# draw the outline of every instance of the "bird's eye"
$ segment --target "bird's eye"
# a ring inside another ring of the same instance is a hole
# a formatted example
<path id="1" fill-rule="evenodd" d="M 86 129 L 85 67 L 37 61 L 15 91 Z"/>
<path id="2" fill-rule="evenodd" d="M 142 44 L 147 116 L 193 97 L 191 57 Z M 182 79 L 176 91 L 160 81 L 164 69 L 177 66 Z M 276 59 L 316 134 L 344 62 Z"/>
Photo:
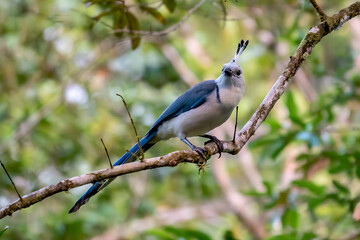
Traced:
<path id="1" fill-rule="evenodd" d="M 241 71 L 239 69 L 236 74 L 239 75 L 241 74 Z"/>

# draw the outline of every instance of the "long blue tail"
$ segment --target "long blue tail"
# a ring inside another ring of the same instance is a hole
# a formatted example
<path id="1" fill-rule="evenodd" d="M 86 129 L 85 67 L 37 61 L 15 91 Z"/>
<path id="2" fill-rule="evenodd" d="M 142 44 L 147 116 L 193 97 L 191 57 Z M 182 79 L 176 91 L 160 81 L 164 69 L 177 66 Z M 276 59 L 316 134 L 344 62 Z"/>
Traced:
<path id="1" fill-rule="evenodd" d="M 89 200 L 89 199 L 100 191 L 113 181 L 116 177 L 108 179 L 107 179 L 103 181 L 97 182 L 94 183 L 92 187 L 90 187 L 86 193 L 80 198 L 70 210 L 69 213 L 72 213 L 78 211 L 82 205 L 86 204 Z M 112 165 L 116 166 L 121 165 L 127 162 L 131 162 L 136 160 L 139 155 L 140 157 L 140 149 L 138 144 L 136 144 L 129 150 L 131 153 L 127 152 L 116 162 Z M 146 135 L 142 140 L 141 138 L 140 144 L 142 147 L 143 152 L 144 152 L 151 148 L 155 143 L 150 141 L 155 137 L 156 133 L 157 132 L 154 132 L 149 135 L 147 133 Z"/>

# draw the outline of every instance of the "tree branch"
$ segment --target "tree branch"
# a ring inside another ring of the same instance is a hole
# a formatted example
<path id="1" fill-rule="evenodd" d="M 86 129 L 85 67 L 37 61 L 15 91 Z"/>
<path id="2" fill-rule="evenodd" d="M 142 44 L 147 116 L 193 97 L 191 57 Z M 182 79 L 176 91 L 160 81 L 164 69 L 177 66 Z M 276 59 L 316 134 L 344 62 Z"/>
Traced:
<path id="1" fill-rule="evenodd" d="M 284 92 L 287 88 L 291 78 L 296 73 L 300 66 L 312 52 L 317 43 L 325 36 L 329 33 L 341 27 L 346 22 L 352 18 L 360 14 L 360 2 L 357 2 L 329 17 L 323 22 L 310 29 L 308 33 L 303 39 L 295 53 L 290 59 L 286 67 L 255 113 L 243 128 L 236 136 L 236 144 L 231 141 L 224 142 L 224 152 L 232 154 L 237 154 L 255 132 L 260 125 L 266 118 L 269 113 Z M 113 177 L 127 174 L 148 169 L 170 166 L 173 167 L 184 162 L 197 163 L 200 157 L 196 152 L 190 151 L 177 151 L 161 157 L 146 159 L 142 162 L 134 162 L 115 167 L 112 169 L 106 169 L 60 181 L 59 183 L 45 187 L 28 195 L 24 196 L 22 202 L 20 199 L 6 206 L 0 210 L 0 219 L 21 209 L 26 208 L 54 194 L 97 181 Z M 210 143 L 205 146 L 212 156 L 219 151 L 214 143 Z"/>
<path id="2" fill-rule="evenodd" d="M 332 16 L 327 18 L 327 20 L 311 28 L 305 37 L 304 37 L 294 55 L 290 57 L 290 59 L 285 69 L 279 77 L 258 108 L 251 118 L 237 135 L 236 142 L 240 150 L 254 133 L 260 125 L 266 118 L 269 113 L 289 85 L 290 80 L 295 74 L 301 65 L 312 52 L 317 43 L 319 43 L 322 38 L 331 32 L 338 29 L 346 22 L 352 18 L 360 14 L 360 2 L 356 2 L 351 5 L 341 10 Z"/>

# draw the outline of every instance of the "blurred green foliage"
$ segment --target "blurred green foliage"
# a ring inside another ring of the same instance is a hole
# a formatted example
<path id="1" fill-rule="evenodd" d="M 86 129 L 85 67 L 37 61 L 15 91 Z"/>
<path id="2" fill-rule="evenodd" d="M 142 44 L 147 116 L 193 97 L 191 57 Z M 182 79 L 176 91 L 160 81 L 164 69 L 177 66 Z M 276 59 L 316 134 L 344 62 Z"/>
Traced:
<path id="1" fill-rule="evenodd" d="M 8 227 L 7 225 L 4 229 L 0 230 L 0 237 L 1 239 L 3 235 L 8 228 Z"/>
<path id="2" fill-rule="evenodd" d="M 239 124 L 246 123 L 276 79 L 308 29 L 320 21 L 308 1 L 287 0 L 225 1 L 210 0 L 203 5 L 175 31 L 163 36 L 153 36 L 155 32 L 166 30 L 178 23 L 194 5 L 194 1 L 180 0 L 147 1 L 143 0 L 123 1 L 18 0 L 0 1 L 0 156 L 23 195 L 66 178 L 107 167 L 106 156 L 100 141 L 103 137 L 113 162 L 136 142 L 125 108 L 116 93 L 122 94 L 126 99 L 141 137 L 166 107 L 189 87 L 185 82 L 190 71 L 199 81 L 217 78 L 224 63 L 232 57 L 238 41 L 242 39 L 250 39 L 249 47 L 240 61 L 246 80 L 246 93 L 239 106 Z M 360 38 L 348 23 L 339 30 L 332 33 L 320 42 L 293 81 L 289 90 L 275 107 L 249 146 L 251 153 L 262 178 L 266 191 L 258 192 L 251 185 L 236 157 L 226 155 L 228 172 L 238 190 L 252 199 L 257 209 L 249 209 L 265 221 L 268 239 L 337 239 L 356 233 L 360 224 L 351 218 L 359 198 L 360 158 L 360 125 L 360 71 L 355 67 L 359 54 L 358 42 Z M 137 226 L 136 221 L 156 218 L 159 213 L 187 206 L 197 206 L 215 201 L 227 202 L 212 172 L 211 161 L 204 174 L 198 175 L 197 167 L 189 164 L 132 174 L 120 178 L 75 214 L 69 215 L 68 210 L 88 186 L 56 195 L 0 221 L 0 235 L 4 234 L 6 224 L 10 226 L 4 236 L 8 239 L 88 239 L 122 229 L 124 239 L 252 239 L 251 234 L 230 210 L 209 218 L 195 215 L 189 220 L 176 222 L 177 215 L 169 216 L 168 222 Z M 0 207 L 5 206 L 18 198 L 5 174 L 0 174 Z M 146 154 L 148 158 L 187 148 L 176 139 L 158 144 Z M 329 15 L 348 5 L 353 1 L 318 1 Z M 288 164 L 296 165 L 295 170 L 288 175 Z"/>

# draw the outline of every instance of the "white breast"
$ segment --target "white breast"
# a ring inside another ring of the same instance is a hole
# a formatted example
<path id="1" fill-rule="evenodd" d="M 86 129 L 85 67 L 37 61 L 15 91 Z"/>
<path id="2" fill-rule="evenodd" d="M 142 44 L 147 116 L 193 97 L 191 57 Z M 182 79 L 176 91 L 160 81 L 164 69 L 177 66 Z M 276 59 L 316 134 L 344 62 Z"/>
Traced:
<path id="1" fill-rule="evenodd" d="M 230 88 L 224 88 L 219 90 L 220 99 L 222 104 L 233 108 L 237 106 L 244 93 L 243 88 L 239 88 L 234 87 Z"/>

